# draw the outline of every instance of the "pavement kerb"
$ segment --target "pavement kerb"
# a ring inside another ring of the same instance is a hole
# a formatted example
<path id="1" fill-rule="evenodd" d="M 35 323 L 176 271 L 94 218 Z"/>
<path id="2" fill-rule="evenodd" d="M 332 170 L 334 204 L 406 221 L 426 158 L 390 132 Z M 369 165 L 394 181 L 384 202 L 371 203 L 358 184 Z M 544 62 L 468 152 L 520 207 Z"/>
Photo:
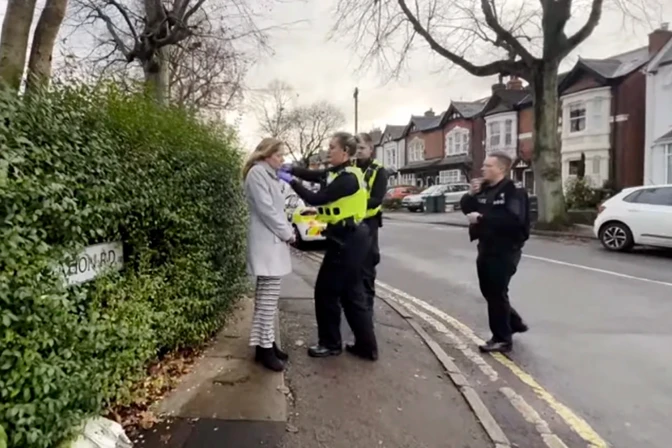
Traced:
<path id="1" fill-rule="evenodd" d="M 596 240 L 597 238 L 592 234 L 580 234 L 572 232 L 550 231 L 531 229 L 530 233 L 533 235 L 539 236 L 563 238 L 571 238 L 585 240 Z M 454 227 L 468 228 L 469 227 L 467 223 L 463 223 L 439 221 L 417 221 L 390 216 L 389 214 L 384 216 L 384 218 L 395 221 L 412 222 L 421 224 L 438 225 L 442 225 Z"/>
<path id="2" fill-rule="evenodd" d="M 404 307 L 384 297 L 376 296 L 401 316 L 414 330 L 433 353 L 444 368 L 447 374 L 451 380 L 458 389 L 472 410 L 496 448 L 511 448 L 510 443 L 504 432 L 485 405 L 478 394 L 470 385 L 467 379 L 461 372 L 452 359 L 430 335 L 418 324 Z"/>

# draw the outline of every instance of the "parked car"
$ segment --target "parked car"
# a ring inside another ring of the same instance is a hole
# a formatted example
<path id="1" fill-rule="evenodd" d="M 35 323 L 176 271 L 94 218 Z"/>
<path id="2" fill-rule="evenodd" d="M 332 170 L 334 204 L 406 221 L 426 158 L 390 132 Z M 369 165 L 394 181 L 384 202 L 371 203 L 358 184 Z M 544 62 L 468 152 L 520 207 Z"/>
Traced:
<path id="1" fill-rule="evenodd" d="M 322 241 L 326 239 L 322 234 L 326 228 L 326 224 L 316 220 L 317 213 L 317 209 L 306 205 L 303 200 L 298 197 L 294 192 L 286 196 L 285 203 L 285 211 L 288 219 L 294 229 L 296 241 L 294 245 L 300 246 L 308 242 Z"/>
<path id="2" fill-rule="evenodd" d="M 397 199 L 401 200 L 405 197 L 412 194 L 416 194 L 420 192 L 421 188 L 411 185 L 396 185 L 388 188 L 384 199 L 391 200 Z"/>
<path id="3" fill-rule="evenodd" d="M 458 183 L 460 184 L 444 184 L 431 186 L 418 194 L 406 196 L 402 201 L 402 206 L 406 208 L 411 212 L 423 211 L 425 198 L 428 196 L 441 195 L 441 194 L 445 195 L 445 201 L 446 205 L 459 207 L 460 200 L 464 194 L 469 188 L 469 184 Z"/>
<path id="4" fill-rule="evenodd" d="M 606 249 L 612 251 L 626 251 L 637 245 L 642 245 L 672 248 L 672 184 L 668 185 L 634 187 L 625 189 L 609 199 L 599 206 L 598 215 L 594 223 L 594 232 Z"/>

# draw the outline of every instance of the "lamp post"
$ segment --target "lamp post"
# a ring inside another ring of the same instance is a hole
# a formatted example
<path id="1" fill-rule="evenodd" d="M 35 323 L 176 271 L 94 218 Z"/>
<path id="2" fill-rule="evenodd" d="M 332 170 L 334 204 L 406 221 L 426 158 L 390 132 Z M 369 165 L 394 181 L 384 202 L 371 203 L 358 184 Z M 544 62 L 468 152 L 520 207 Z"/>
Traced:
<path id="1" fill-rule="evenodd" d="M 356 87 L 354 91 L 353 97 L 354 99 L 354 104 L 355 124 L 354 126 L 355 130 L 355 134 L 357 134 L 358 130 L 358 101 L 359 91 L 357 87 Z"/>

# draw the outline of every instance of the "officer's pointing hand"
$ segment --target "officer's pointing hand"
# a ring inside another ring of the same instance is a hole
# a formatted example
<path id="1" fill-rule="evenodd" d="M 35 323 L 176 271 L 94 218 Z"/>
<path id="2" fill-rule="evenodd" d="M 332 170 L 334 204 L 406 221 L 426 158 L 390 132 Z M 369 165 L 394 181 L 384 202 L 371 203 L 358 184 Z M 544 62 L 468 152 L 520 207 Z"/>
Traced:
<path id="1" fill-rule="evenodd" d="M 478 194 L 481 191 L 483 180 L 482 178 L 471 179 L 473 180 L 470 183 L 470 188 L 469 193 L 472 195 Z"/>

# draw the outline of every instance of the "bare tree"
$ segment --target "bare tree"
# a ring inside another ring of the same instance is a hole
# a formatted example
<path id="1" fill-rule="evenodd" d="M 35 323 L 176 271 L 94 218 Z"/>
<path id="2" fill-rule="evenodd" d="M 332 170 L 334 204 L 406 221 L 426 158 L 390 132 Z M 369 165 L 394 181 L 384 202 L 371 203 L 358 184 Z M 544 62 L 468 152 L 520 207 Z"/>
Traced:
<path id="1" fill-rule="evenodd" d="M 229 41 L 210 37 L 201 38 L 194 36 L 185 41 L 182 45 L 171 47 L 168 55 L 169 73 L 169 89 L 170 101 L 181 106 L 193 108 L 200 110 L 212 110 L 221 111 L 230 110 L 242 98 L 243 84 L 243 78 L 247 70 L 248 61 L 245 55 L 236 51 Z"/>
<path id="2" fill-rule="evenodd" d="M 68 0 L 47 0 L 39 19 L 34 33 L 28 67 L 28 72 L 26 88 L 26 92 L 29 93 L 35 89 L 47 87 L 51 79 L 52 59 L 54 45 L 66 12 Z"/>
<path id="3" fill-rule="evenodd" d="M 328 138 L 345 123 L 345 117 L 341 110 L 329 102 L 321 101 L 306 105 L 297 105 L 298 95 L 290 84 L 280 80 L 274 80 L 263 90 L 256 100 L 253 106 L 260 130 L 263 135 L 280 139 L 285 141 L 292 157 L 299 162 L 307 163 L 309 159 L 323 148 Z"/>
<path id="4" fill-rule="evenodd" d="M 307 165 L 311 157 L 319 153 L 324 147 L 328 139 L 345 124 L 345 117 L 342 111 L 334 105 L 326 101 L 321 101 L 305 106 L 300 106 L 293 110 L 289 120 L 290 126 L 287 138 L 285 140 L 293 158 Z"/>
<path id="5" fill-rule="evenodd" d="M 258 95 L 254 98 L 252 107 L 258 121 L 260 132 L 266 137 L 271 137 L 286 140 L 289 138 L 289 133 L 293 126 L 293 115 L 296 105 L 296 100 L 298 96 L 290 84 L 280 80 L 274 80 L 269 83 L 268 87 L 260 91 Z"/>
<path id="6" fill-rule="evenodd" d="M 25 66 L 28 41 L 34 13 L 36 5 L 36 0 L 9 0 L 7 6 L 0 38 L 0 84 L 4 83 L 10 88 L 17 91 L 20 88 Z"/>
<path id="7" fill-rule="evenodd" d="M 168 57 L 169 47 L 181 43 L 193 35 L 199 24 L 207 22 L 202 8 L 206 0 L 143 0 L 142 2 L 134 0 L 77 0 L 78 12 L 84 16 L 89 23 L 101 21 L 105 26 L 110 39 L 104 42 L 112 46 L 108 54 L 113 61 L 120 56 L 128 63 L 137 61 L 142 66 L 146 86 L 160 103 L 168 103 L 168 86 L 169 82 Z"/>
<path id="8" fill-rule="evenodd" d="M 389 73 L 398 74 L 418 40 L 438 55 L 475 76 L 515 75 L 529 82 L 534 101 L 534 148 L 533 165 L 539 200 L 539 222 L 550 226 L 566 224 L 566 214 L 561 177 L 561 159 L 558 132 L 558 71 L 561 61 L 590 35 L 600 21 L 604 0 L 588 0 L 581 2 L 570 0 L 522 0 L 514 4 L 492 0 L 416 0 L 410 3 L 405 0 L 339 0 L 333 33 L 345 34 L 351 38 L 355 48 L 362 51 L 364 63 L 376 61 Z M 589 14 L 573 34 L 567 31 L 569 19 L 580 14 L 589 2 Z M 621 8 L 628 8 L 628 2 L 619 0 L 616 4 Z M 482 64 L 477 63 L 477 59 L 492 61 Z"/>

